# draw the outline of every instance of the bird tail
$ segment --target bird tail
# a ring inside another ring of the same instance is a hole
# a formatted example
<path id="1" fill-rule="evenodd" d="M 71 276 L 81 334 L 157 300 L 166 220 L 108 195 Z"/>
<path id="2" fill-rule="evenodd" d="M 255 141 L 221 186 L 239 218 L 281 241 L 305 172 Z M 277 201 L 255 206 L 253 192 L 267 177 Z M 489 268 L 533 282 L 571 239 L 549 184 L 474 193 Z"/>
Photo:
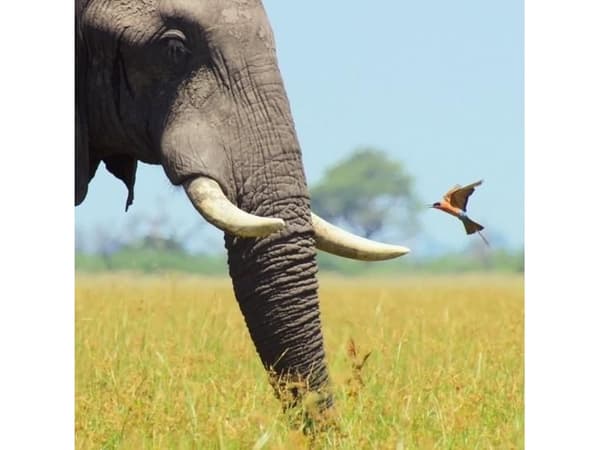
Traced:
<path id="1" fill-rule="evenodd" d="M 484 227 L 468 218 L 465 218 L 463 221 L 464 226 L 467 234 L 472 234 L 476 232 L 478 232 L 484 229 Z"/>
<path id="2" fill-rule="evenodd" d="M 472 234 L 476 232 L 478 233 L 483 240 L 486 245 L 489 246 L 490 244 L 481 232 L 484 228 L 483 226 L 475 222 L 468 218 L 462 221 L 464 225 L 466 230 L 467 234 Z"/>
<path id="3" fill-rule="evenodd" d="M 489 247 L 490 245 L 488 241 L 483 234 L 479 231 L 478 232 L 478 233 L 486 245 Z"/>

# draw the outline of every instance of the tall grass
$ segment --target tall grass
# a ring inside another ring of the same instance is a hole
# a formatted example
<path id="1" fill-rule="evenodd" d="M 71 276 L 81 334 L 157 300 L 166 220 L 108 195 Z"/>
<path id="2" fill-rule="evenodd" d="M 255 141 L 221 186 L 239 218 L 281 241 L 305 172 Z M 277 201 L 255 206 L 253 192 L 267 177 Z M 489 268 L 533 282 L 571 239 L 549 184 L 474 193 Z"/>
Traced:
<path id="1" fill-rule="evenodd" d="M 340 426 L 312 438 L 289 426 L 259 361 L 234 298 L 229 280 L 201 279 L 183 276 L 154 276 L 101 275 L 76 277 L 76 447 L 82 449 L 112 448 L 137 449 L 252 449 L 327 448 L 428 449 L 523 448 L 523 284 L 520 276 L 415 277 L 395 279 L 321 279 L 320 292 L 325 343 Z"/>

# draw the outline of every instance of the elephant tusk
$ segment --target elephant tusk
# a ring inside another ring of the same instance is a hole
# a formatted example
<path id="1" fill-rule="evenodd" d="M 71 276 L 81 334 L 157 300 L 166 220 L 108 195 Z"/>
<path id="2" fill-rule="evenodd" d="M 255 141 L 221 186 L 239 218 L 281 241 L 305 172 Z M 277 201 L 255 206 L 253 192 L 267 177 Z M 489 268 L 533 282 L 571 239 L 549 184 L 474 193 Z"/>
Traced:
<path id="1" fill-rule="evenodd" d="M 390 259 L 404 255 L 411 251 L 405 247 L 381 243 L 354 235 L 335 226 L 329 223 L 312 212 L 311 214 L 313 225 L 315 231 L 316 247 L 320 250 L 339 256 L 358 260 L 369 261 L 376 261 Z"/>
<path id="2" fill-rule="evenodd" d="M 229 201 L 216 181 L 206 177 L 198 177 L 190 181 L 184 182 L 185 191 L 194 206 L 207 221 L 216 227 L 229 234 L 241 237 L 263 237 L 280 230 L 285 226 L 285 222 L 279 218 L 269 218 L 252 215 L 243 211 Z"/>

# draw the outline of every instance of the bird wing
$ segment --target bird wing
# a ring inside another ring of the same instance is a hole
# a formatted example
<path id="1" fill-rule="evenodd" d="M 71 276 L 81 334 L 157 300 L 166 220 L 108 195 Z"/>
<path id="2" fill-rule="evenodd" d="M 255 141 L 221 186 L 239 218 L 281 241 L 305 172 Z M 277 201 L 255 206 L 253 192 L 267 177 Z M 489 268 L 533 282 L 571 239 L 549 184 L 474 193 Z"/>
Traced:
<path id="1" fill-rule="evenodd" d="M 470 184 L 463 187 L 456 187 L 450 190 L 445 196 L 446 199 L 452 206 L 457 207 L 464 211 L 466 211 L 469 196 L 474 192 L 476 186 L 482 185 L 483 180 L 478 181 Z"/>
<path id="2" fill-rule="evenodd" d="M 443 198 L 446 202 L 450 203 L 451 202 L 451 198 L 454 193 L 455 192 L 461 188 L 461 185 L 457 184 L 451 188 L 446 194 L 444 194 Z"/>

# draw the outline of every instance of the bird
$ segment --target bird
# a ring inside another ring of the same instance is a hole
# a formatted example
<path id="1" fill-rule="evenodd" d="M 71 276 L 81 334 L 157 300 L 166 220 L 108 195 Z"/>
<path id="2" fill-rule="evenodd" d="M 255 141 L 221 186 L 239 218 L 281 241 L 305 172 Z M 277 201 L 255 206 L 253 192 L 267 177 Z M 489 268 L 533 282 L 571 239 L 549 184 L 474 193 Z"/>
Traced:
<path id="1" fill-rule="evenodd" d="M 468 217 L 466 213 L 467 202 L 469 198 L 474 191 L 476 187 L 482 184 L 484 180 L 480 180 L 465 186 L 456 185 L 445 194 L 440 202 L 433 203 L 430 207 L 440 210 L 458 218 L 463 224 L 468 235 L 477 232 L 481 237 L 487 246 L 490 244 L 481 232 L 485 227 L 475 222 Z"/>

